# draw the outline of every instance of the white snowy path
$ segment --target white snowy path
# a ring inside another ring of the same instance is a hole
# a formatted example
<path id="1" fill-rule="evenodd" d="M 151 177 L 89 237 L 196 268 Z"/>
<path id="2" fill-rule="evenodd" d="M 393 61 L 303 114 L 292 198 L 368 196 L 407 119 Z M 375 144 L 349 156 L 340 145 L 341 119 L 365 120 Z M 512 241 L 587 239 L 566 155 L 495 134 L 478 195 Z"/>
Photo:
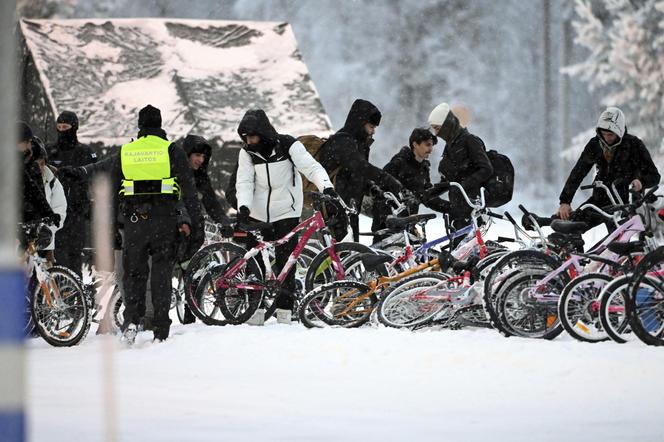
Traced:
<path id="1" fill-rule="evenodd" d="M 299 325 L 286 326 L 269 323 L 264 327 L 206 327 L 201 325 L 173 326 L 173 336 L 163 344 L 150 344 L 150 333 L 140 333 L 138 349 L 116 348 L 114 355 L 120 441 L 264 441 L 268 440 L 301 441 L 379 440 L 398 441 L 543 441 L 566 440 L 603 441 L 664 441 L 664 349 L 650 348 L 636 341 L 622 346 L 613 343 L 583 344 L 562 336 L 552 342 L 503 337 L 491 330 L 409 332 L 382 328 L 308 330 Z M 90 336 L 79 348 L 55 349 L 40 340 L 31 340 L 28 353 L 29 438 L 34 441 L 103 441 L 102 337 Z"/>

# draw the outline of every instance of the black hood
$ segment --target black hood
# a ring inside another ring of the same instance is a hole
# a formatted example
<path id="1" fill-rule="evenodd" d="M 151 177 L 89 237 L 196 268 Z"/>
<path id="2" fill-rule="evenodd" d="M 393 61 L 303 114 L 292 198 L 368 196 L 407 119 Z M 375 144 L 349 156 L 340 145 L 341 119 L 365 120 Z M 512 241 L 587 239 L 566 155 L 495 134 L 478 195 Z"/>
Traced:
<path id="1" fill-rule="evenodd" d="M 278 142 L 278 134 L 274 127 L 271 124 L 265 112 L 261 109 L 253 109 L 246 112 L 241 121 L 238 128 L 238 133 L 242 140 L 246 143 L 246 135 L 256 135 L 260 136 L 262 144 L 273 146 Z"/>
<path id="2" fill-rule="evenodd" d="M 350 109 L 343 127 L 339 132 L 344 132 L 349 134 L 362 143 L 366 142 L 368 137 L 364 128 L 364 123 L 371 123 L 377 126 L 379 125 L 382 115 L 378 108 L 370 102 L 362 99 L 355 100 Z"/>
<path id="3" fill-rule="evenodd" d="M 189 156 L 194 153 L 201 153 L 205 155 L 205 159 L 203 165 L 202 163 L 201 169 L 206 170 L 210 160 L 211 156 L 212 150 L 211 146 L 207 140 L 201 136 L 195 135 L 188 135 L 181 141 L 181 145 L 187 156 Z"/>
<path id="4" fill-rule="evenodd" d="M 58 131 L 58 143 L 61 148 L 66 149 L 74 147 L 78 143 L 77 136 L 77 132 L 79 125 L 78 117 L 73 111 L 62 111 L 59 115 L 55 123 L 62 123 L 71 125 L 71 128 L 65 131 Z"/>

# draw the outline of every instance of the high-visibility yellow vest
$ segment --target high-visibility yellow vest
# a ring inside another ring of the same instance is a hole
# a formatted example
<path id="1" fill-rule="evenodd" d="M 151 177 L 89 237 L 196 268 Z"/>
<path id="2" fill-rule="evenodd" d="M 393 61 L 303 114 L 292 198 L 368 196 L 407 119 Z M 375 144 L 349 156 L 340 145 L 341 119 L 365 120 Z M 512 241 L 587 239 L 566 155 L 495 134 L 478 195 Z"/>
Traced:
<path id="1" fill-rule="evenodd" d="M 157 136 L 149 135 L 138 139 L 121 147 L 120 157 L 123 176 L 120 195 L 126 197 L 131 196 L 156 194 L 173 195 L 178 198 L 180 197 L 180 188 L 175 177 L 171 177 L 170 159 L 168 150 L 171 143 Z"/>

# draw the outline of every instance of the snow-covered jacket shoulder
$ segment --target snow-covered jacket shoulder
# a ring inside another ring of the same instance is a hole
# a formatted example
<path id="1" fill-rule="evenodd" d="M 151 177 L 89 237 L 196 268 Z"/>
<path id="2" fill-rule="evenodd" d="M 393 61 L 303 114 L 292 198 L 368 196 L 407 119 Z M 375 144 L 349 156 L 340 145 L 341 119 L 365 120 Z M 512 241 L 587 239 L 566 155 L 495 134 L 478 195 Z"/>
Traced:
<path id="1" fill-rule="evenodd" d="M 49 246 L 43 250 L 53 250 L 55 247 L 55 233 L 63 227 L 67 212 L 67 202 L 63 186 L 56 176 L 52 172 L 49 167 L 45 167 L 42 174 L 46 199 L 54 213 L 60 215 L 60 221 L 58 225 L 49 227 L 53 234 Z"/>
<path id="2" fill-rule="evenodd" d="M 253 218 L 267 223 L 289 218 L 300 218 L 303 205 L 303 192 L 300 172 L 309 180 L 315 184 L 320 191 L 333 186 L 324 168 L 311 156 L 302 143 L 294 141 L 287 150 L 278 145 L 267 159 L 256 152 L 244 148 L 240 150 L 236 186 L 238 207 L 245 206 L 249 208 Z"/>

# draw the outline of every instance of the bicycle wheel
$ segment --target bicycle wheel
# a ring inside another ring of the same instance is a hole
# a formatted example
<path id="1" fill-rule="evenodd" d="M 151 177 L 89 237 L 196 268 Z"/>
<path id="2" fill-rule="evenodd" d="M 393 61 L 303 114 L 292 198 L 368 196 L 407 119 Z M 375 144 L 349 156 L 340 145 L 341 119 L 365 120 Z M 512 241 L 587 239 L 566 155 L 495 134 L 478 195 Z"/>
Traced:
<path id="1" fill-rule="evenodd" d="M 306 295 L 301 304 L 298 313 L 301 322 L 308 328 L 319 327 L 326 325 L 343 327 L 347 328 L 358 327 L 366 323 L 369 319 L 377 300 L 368 285 L 354 281 L 341 280 L 322 285 L 318 287 Z"/>
<path id="2" fill-rule="evenodd" d="M 332 261 L 328 252 L 328 247 L 317 254 L 310 264 L 306 274 L 304 284 L 305 292 L 309 293 L 316 287 L 336 280 L 337 275 L 332 265 Z M 348 259 L 361 253 L 375 253 L 372 249 L 359 243 L 345 242 L 334 244 L 334 250 L 341 260 L 345 270 Z M 346 280 L 362 280 L 364 273 L 364 267 L 358 262 L 351 274 L 345 275 Z"/>
<path id="3" fill-rule="evenodd" d="M 549 255 L 539 250 L 520 250 L 508 253 L 499 258 L 495 263 L 488 271 L 483 283 L 482 297 L 482 301 L 487 314 L 492 325 L 505 335 L 509 336 L 512 334 L 501 322 L 500 316 L 497 310 L 497 301 L 501 292 L 507 281 L 525 271 L 534 271 L 538 270 L 547 271 L 552 271 L 560 266 L 561 262 L 557 257 Z"/>
<path id="4" fill-rule="evenodd" d="M 72 271 L 66 268 L 54 266 L 47 270 L 49 277 L 41 284 L 36 284 L 33 291 L 31 300 L 32 316 L 35 327 L 40 336 L 51 345 L 59 347 L 76 345 L 82 341 L 89 331 L 91 323 L 90 312 L 88 306 L 88 301 L 78 278 Z"/>
<path id="5" fill-rule="evenodd" d="M 627 312 L 627 302 L 629 295 L 630 284 L 632 279 L 632 275 L 624 275 L 606 284 L 600 295 L 600 321 L 603 327 L 610 339 L 617 343 L 624 343 L 628 342 L 630 336 L 634 336 L 629 327 L 629 322 Z"/>
<path id="6" fill-rule="evenodd" d="M 599 296 L 604 288 L 612 279 L 609 275 L 598 273 L 590 273 L 579 276 L 566 285 L 558 301 L 558 315 L 563 328 L 574 338 L 580 341 L 593 343 L 605 341 L 610 339 L 600 321 Z"/>
<path id="7" fill-rule="evenodd" d="M 203 278 L 212 271 L 220 272 L 224 270 L 229 263 L 242 257 L 247 253 L 245 249 L 233 243 L 225 242 L 212 244 L 201 249 L 192 258 L 184 274 L 184 289 L 186 302 L 194 316 L 207 325 L 224 325 L 228 322 L 219 311 L 218 298 L 219 293 L 213 290 L 211 277 L 206 280 L 206 286 L 198 291 L 198 286 L 202 284 Z M 258 280 L 262 280 L 262 273 L 255 260 L 251 258 L 250 263 L 251 274 Z"/>
<path id="8" fill-rule="evenodd" d="M 656 346 L 660 346 L 664 345 L 664 275 L 662 265 L 664 262 L 658 262 L 655 268 L 651 268 L 649 274 L 639 274 L 634 280 L 631 286 L 628 302 L 628 312 L 630 328 L 639 339 L 648 345 Z"/>
<path id="9" fill-rule="evenodd" d="M 236 244 L 229 242 L 220 242 L 211 244 L 202 248 L 196 252 L 189 262 L 183 276 L 185 299 L 193 296 L 197 285 L 208 270 L 218 265 L 227 263 L 233 258 L 237 256 L 242 256 L 247 250 Z M 262 279 L 262 271 L 259 278 Z"/>
<path id="10" fill-rule="evenodd" d="M 431 273 L 412 276 L 401 281 L 382 297 L 377 307 L 377 315 L 379 322 L 388 327 L 399 328 L 415 327 L 430 320 L 440 313 L 444 317 L 446 308 L 451 314 L 453 309 L 450 297 L 451 292 L 456 293 L 459 287 L 458 282 L 451 280 L 447 274 Z"/>
<path id="11" fill-rule="evenodd" d="M 230 279 L 223 276 L 227 269 L 226 265 L 213 268 L 206 275 L 197 288 L 196 298 L 202 301 L 200 305 L 205 315 L 204 322 L 209 325 L 223 325 L 230 324 L 237 325 L 246 322 L 262 304 L 264 289 L 253 290 L 238 288 L 239 285 L 258 282 L 255 275 L 260 273 L 258 266 L 253 259 L 246 262 L 244 266 Z M 223 281 L 228 288 L 218 288 L 218 281 Z"/>
<path id="12" fill-rule="evenodd" d="M 569 279 L 566 273 L 562 273 L 551 279 L 548 283 L 539 285 L 540 281 L 546 277 L 550 272 L 546 270 L 536 269 L 523 271 L 509 278 L 499 292 L 496 304 L 499 317 L 499 330 L 522 337 L 549 339 L 555 339 L 563 330 L 558 315 L 557 306 L 559 296 Z"/>

